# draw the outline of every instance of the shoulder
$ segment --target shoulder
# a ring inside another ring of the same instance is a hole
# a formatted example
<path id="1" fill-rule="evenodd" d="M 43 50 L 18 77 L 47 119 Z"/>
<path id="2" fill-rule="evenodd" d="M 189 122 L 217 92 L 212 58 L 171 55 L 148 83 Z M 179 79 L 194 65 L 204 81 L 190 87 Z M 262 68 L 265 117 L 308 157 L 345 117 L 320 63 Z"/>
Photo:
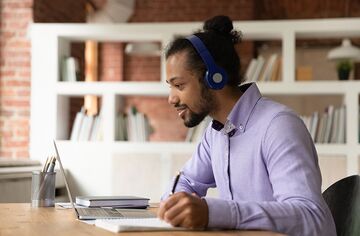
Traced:
<path id="1" fill-rule="evenodd" d="M 274 101 L 265 97 L 262 97 L 259 101 L 256 107 L 257 110 L 264 115 L 266 115 L 269 120 L 270 120 L 280 115 L 290 115 L 297 116 L 295 112 L 291 109 L 285 105 Z"/>
<path id="2" fill-rule="evenodd" d="M 281 125 L 282 122 L 286 122 L 283 125 L 295 123 L 302 125 L 302 121 L 300 117 L 291 109 L 285 105 L 264 97 L 262 97 L 258 102 L 253 111 L 250 120 L 249 125 L 257 128 L 261 127 L 264 132 L 272 126 Z M 282 129 L 281 126 L 278 128 Z"/>

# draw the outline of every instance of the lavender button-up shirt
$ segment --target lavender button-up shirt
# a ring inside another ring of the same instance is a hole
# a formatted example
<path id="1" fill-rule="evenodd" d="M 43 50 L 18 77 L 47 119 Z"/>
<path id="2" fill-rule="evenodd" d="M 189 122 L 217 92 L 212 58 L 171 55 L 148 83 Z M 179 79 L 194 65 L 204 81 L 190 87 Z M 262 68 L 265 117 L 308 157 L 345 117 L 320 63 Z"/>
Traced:
<path id="1" fill-rule="evenodd" d="M 316 151 L 312 139 L 302 121 L 295 113 L 285 106 L 277 103 L 261 96 L 256 84 L 249 84 L 239 87 L 244 93 L 233 108 L 224 126 L 215 120 L 209 126 L 191 159 L 187 162 L 182 171 L 183 173 L 177 185 L 176 192 L 184 191 L 190 193 L 194 192 L 201 196 L 205 196 L 208 188 L 217 187 L 220 197 L 216 198 L 205 197 L 209 210 L 209 220 L 208 227 L 214 228 L 259 229 L 275 231 L 293 235 L 336 235 L 335 227 L 331 213 L 322 197 L 321 190 L 321 178 Z"/>

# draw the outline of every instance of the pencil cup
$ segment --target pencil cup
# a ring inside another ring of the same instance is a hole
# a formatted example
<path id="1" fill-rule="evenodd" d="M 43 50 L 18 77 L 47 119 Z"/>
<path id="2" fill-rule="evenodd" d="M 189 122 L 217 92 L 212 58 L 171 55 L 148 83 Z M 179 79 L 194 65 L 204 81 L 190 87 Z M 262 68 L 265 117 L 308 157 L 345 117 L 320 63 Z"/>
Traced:
<path id="1" fill-rule="evenodd" d="M 32 174 L 31 198 L 31 203 L 32 207 L 52 207 L 54 206 L 55 198 L 55 186 L 56 172 L 49 172 L 33 171 Z"/>

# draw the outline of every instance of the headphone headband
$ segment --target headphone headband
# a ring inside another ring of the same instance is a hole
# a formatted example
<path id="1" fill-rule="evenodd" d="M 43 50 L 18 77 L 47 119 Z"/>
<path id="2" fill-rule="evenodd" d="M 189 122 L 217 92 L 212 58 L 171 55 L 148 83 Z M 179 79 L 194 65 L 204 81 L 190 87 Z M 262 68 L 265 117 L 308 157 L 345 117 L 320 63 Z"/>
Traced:
<path id="1" fill-rule="evenodd" d="M 206 81 L 208 86 L 212 89 L 217 89 L 215 90 L 221 89 L 224 87 L 228 80 L 225 70 L 218 66 L 217 66 L 210 53 L 200 38 L 195 35 L 192 35 L 185 38 L 193 45 L 193 46 L 198 53 L 204 63 L 206 67 L 207 71 L 206 70 L 205 81 Z"/>

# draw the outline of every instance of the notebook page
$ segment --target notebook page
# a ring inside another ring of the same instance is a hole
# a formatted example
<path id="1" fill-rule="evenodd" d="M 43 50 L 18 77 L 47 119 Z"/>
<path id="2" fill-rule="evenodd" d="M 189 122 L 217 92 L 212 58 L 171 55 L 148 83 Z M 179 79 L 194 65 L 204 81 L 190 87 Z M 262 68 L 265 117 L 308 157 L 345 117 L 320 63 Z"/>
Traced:
<path id="1" fill-rule="evenodd" d="M 125 219 L 97 219 L 95 222 L 95 226 L 114 232 L 133 231 L 170 231 L 187 230 L 184 228 L 178 227 L 174 227 L 171 225 L 157 218 L 149 218 L 135 219 L 127 218 Z"/>

